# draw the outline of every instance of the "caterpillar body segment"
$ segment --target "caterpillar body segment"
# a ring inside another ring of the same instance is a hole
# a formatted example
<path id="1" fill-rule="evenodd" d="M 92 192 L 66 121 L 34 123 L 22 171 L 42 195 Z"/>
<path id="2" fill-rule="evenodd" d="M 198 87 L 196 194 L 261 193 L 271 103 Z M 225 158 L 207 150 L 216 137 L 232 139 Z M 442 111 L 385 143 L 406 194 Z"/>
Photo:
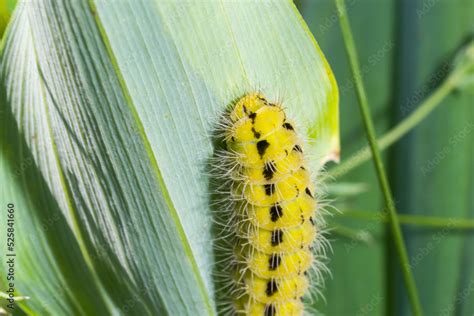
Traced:
<path id="1" fill-rule="evenodd" d="M 225 181 L 221 189 L 227 193 L 227 204 L 224 216 L 225 227 L 224 234 L 230 246 L 228 269 L 221 273 L 228 276 L 229 285 L 227 293 L 232 306 L 230 314 L 237 315 L 278 316 L 298 316 L 304 313 L 303 297 L 307 295 L 312 286 L 309 274 L 312 267 L 320 266 L 320 262 L 315 263 L 316 259 L 313 246 L 320 234 L 317 220 L 315 191 L 304 155 L 304 143 L 295 130 L 295 125 L 287 117 L 283 108 L 278 104 L 270 102 L 260 93 L 252 93 L 241 98 L 224 118 L 224 128 L 223 133 L 224 151 L 218 155 L 220 160 L 217 167 Z"/>

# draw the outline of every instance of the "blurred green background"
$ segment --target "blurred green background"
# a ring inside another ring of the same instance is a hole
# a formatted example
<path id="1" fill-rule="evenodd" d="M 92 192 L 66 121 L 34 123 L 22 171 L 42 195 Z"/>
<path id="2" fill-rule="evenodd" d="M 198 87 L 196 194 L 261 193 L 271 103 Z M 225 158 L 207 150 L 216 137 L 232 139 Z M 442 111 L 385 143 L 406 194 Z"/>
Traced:
<path id="1" fill-rule="evenodd" d="M 0 38 L 4 31 L 15 6 L 16 2 L 16 0 L 1 0 L 0 3 Z"/>
<path id="2" fill-rule="evenodd" d="M 457 50 L 472 37 L 474 29 L 474 2 L 470 0 L 347 0 L 346 4 L 359 55 L 362 73 L 378 134 L 380 136 L 413 111 L 422 100 L 429 96 L 448 73 L 449 64 Z M 474 93 L 472 89 L 453 92 L 425 121 L 384 153 L 385 163 L 399 213 L 437 216 L 447 218 L 474 218 Z M 391 240 L 387 238 L 385 225 L 373 221 L 337 218 L 331 221 L 354 229 L 359 234 L 344 237 L 336 232 L 331 234 L 334 252 L 329 265 L 333 278 L 328 281 L 325 296 L 328 303 L 321 302 L 317 308 L 326 315 L 410 315 L 410 310 Z M 423 309 L 426 315 L 474 315 L 474 235 L 472 230 L 459 231 L 451 227 L 433 229 L 404 225 L 403 229 Z M 339 26 L 337 10 L 332 0 L 303 0 L 295 2 L 334 70 L 340 91 L 342 162 L 367 143 Z M 337 208 L 341 211 L 361 210 L 374 212 L 374 220 L 384 206 L 372 162 L 370 161 L 336 180 L 348 187 L 364 189 L 359 195 L 333 194 Z M 371 237 L 367 242 L 362 234 L 369 233 Z"/>

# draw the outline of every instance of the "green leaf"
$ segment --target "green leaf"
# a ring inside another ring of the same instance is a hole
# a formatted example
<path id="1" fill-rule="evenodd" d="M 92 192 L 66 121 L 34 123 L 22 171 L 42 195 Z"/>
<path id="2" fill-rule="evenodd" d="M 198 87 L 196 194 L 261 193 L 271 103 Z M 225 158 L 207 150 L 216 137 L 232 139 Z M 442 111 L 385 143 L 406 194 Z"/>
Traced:
<path id="1" fill-rule="evenodd" d="M 0 40 L 2 37 L 4 32 L 13 11 L 16 3 L 18 1 L 14 0 L 4 0 L 0 2 Z"/>
<path id="2" fill-rule="evenodd" d="M 212 273 L 214 262 L 206 165 L 213 152 L 211 137 L 220 114 L 230 102 L 241 95 L 259 89 L 270 99 L 282 99 L 289 113 L 298 120 L 304 133 L 313 139 L 310 150 L 317 166 L 337 157 L 339 150 L 338 130 L 337 89 L 332 73 L 320 50 L 291 2 L 238 2 L 216 1 L 205 2 L 113 1 L 51 1 L 20 1 L 4 40 L 1 61 L 2 88 L 1 181 L 3 189 L 0 196 L 3 206 L 10 201 L 17 206 L 17 293 L 32 298 L 18 303 L 31 314 L 63 314 L 88 313 L 90 308 L 98 306 L 95 314 L 119 313 L 146 314 L 199 315 L 215 313 Z M 65 295 L 60 297 L 51 294 L 64 287 Z M 58 217 L 44 230 L 41 223 Z M 27 240 L 25 232 L 38 237 L 33 241 Z"/>

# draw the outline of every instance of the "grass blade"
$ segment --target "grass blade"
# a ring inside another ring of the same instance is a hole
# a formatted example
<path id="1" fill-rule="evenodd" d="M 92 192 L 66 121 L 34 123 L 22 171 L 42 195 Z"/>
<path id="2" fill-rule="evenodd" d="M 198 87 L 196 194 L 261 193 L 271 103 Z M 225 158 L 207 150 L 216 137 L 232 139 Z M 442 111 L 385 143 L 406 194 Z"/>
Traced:
<path id="1" fill-rule="evenodd" d="M 355 84 L 361 113 L 366 131 L 367 137 L 372 153 L 375 167 L 379 181 L 380 186 L 383 193 L 389 218 L 389 224 L 394 240 L 396 247 L 400 265 L 402 269 L 406 288 L 408 293 L 414 315 L 418 316 L 422 315 L 422 310 L 413 276 L 410 267 L 408 257 L 396 212 L 395 206 L 381 158 L 376 139 L 367 98 L 363 84 L 356 50 L 346 11 L 344 0 L 335 0 L 339 15 L 339 19 L 348 57 L 350 63 Z"/>

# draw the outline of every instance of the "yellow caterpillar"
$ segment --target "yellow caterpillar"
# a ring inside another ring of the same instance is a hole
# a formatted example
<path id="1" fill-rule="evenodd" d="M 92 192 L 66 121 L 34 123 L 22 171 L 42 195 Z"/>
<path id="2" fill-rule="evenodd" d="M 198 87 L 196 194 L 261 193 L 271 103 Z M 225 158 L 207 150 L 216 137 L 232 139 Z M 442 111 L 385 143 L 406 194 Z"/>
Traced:
<path id="1" fill-rule="evenodd" d="M 230 213 L 224 220 L 227 238 L 231 240 L 228 244 L 232 250 L 228 259 L 226 274 L 231 285 L 228 292 L 231 302 L 230 315 L 280 316 L 302 315 L 305 309 L 301 299 L 309 291 L 310 283 L 308 271 L 314 264 L 313 244 L 319 232 L 315 224 L 316 203 L 313 185 L 304 158 L 302 140 L 295 131 L 295 127 L 287 118 L 284 110 L 280 105 L 269 102 L 264 96 L 258 93 L 243 96 L 226 115 L 223 131 L 225 150 L 220 156 L 225 162 L 220 164 L 220 169 L 228 179 L 224 186 L 228 195 L 228 205 L 225 211 Z"/>

